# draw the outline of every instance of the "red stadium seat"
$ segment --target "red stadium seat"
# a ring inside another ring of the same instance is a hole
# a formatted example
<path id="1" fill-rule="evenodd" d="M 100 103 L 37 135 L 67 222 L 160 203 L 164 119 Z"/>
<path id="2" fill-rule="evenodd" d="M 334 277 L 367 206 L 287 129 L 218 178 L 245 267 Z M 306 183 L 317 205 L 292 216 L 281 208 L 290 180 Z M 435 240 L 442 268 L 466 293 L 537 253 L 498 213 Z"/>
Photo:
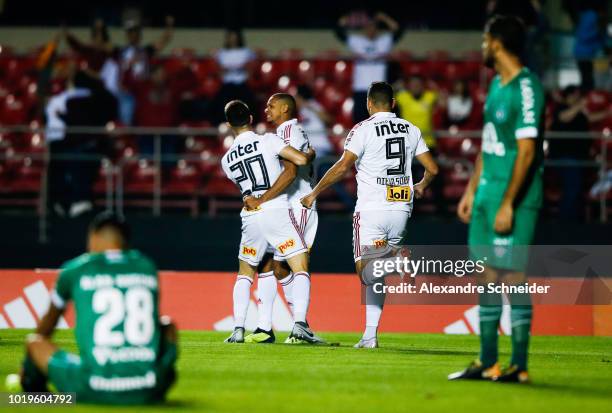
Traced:
<path id="1" fill-rule="evenodd" d="M 302 84 L 308 84 L 314 81 L 315 72 L 313 63 L 308 60 L 301 60 L 298 65 L 298 69 L 296 75 L 297 81 Z"/>

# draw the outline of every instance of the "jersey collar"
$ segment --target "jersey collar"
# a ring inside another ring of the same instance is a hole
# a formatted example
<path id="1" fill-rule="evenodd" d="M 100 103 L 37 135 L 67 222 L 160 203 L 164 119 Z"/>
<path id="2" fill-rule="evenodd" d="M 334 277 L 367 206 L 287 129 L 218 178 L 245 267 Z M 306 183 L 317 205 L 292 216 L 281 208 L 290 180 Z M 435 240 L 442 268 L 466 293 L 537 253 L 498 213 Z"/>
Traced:
<path id="1" fill-rule="evenodd" d="M 373 118 L 395 118 L 396 116 L 396 114 L 392 112 L 377 112 L 370 117 Z"/>
<path id="2" fill-rule="evenodd" d="M 281 132 L 283 129 L 289 125 L 294 125 L 298 123 L 297 117 L 284 122 L 277 127 L 277 134 Z"/>

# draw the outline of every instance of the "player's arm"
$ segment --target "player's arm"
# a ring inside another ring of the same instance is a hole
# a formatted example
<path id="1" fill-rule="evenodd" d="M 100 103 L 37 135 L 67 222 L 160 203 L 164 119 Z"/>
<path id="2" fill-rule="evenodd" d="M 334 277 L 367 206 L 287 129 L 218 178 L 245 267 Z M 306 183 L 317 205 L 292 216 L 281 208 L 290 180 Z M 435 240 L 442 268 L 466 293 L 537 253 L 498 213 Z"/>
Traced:
<path id="1" fill-rule="evenodd" d="M 517 153 L 510 181 L 506 190 L 499 209 L 497 213 L 494 227 L 495 231 L 502 234 L 510 232 L 512 228 L 513 213 L 515 200 L 525 181 L 535 157 L 537 139 L 533 138 L 523 138 L 517 140 Z"/>
<path id="2" fill-rule="evenodd" d="M 244 205 L 247 211 L 255 210 L 263 203 L 275 198 L 286 190 L 296 178 L 298 169 L 295 164 L 286 160 L 282 160 L 284 168 L 280 175 L 271 187 L 259 197 L 250 196 L 244 197 Z"/>
<path id="3" fill-rule="evenodd" d="M 348 37 L 347 29 L 348 21 L 348 16 L 342 16 L 338 21 L 337 25 L 336 25 L 334 33 L 339 40 L 343 43 L 347 41 Z"/>
<path id="4" fill-rule="evenodd" d="M 65 309 L 56 307 L 52 302 L 49 309 L 39 322 L 36 328 L 36 333 L 44 337 L 49 338 L 51 337 L 59 320 L 63 313 Z"/>
<path id="5" fill-rule="evenodd" d="M 395 38 L 395 34 L 400 32 L 400 26 L 398 22 L 390 16 L 385 13 L 381 12 L 378 12 L 375 17 L 377 21 L 381 22 L 387 26 L 388 30 L 394 33 L 394 40 L 396 40 Z"/>
<path id="6" fill-rule="evenodd" d="M 462 196 L 457 209 L 457 213 L 461 221 L 465 223 L 469 223 L 471 218 L 472 209 L 475 193 L 479 182 L 482 169 L 482 152 L 479 152 L 476 159 L 473 172 L 469 180 L 463 195 Z"/>
<path id="7" fill-rule="evenodd" d="M 421 198 L 425 190 L 430 184 L 439 172 L 439 168 L 436 162 L 430 152 L 426 151 L 415 157 L 421 164 L 425 170 L 423 177 L 418 183 L 414 185 L 414 190 L 416 198 Z"/>
<path id="8" fill-rule="evenodd" d="M 302 166 L 307 165 L 314 159 L 314 155 L 312 154 L 309 155 L 294 148 L 290 146 L 285 146 L 279 153 L 280 157 L 293 163 L 298 166 Z M 314 152 L 311 147 L 308 151 Z"/>
<path id="9" fill-rule="evenodd" d="M 310 208 L 320 193 L 321 193 L 330 186 L 340 181 L 353 166 L 358 158 L 355 154 L 348 150 L 345 150 L 342 156 L 325 174 L 313 189 L 312 192 L 301 200 L 302 204 L 307 208 Z"/>

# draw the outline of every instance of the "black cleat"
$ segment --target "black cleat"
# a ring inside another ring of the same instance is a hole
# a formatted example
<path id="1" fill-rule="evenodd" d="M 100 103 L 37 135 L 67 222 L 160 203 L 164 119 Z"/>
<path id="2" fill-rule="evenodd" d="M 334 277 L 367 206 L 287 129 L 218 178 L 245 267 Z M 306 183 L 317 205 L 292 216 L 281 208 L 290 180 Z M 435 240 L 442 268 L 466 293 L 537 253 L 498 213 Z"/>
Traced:
<path id="1" fill-rule="evenodd" d="M 485 368 L 479 360 L 474 360 L 465 370 L 449 374 L 448 376 L 448 380 L 459 380 L 463 379 L 470 380 L 492 380 L 500 374 L 500 369 L 497 363 L 490 367 Z"/>
<path id="2" fill-rule="evenodd" d="M 492 380 L 496 382 L 509 383 L 517 383 L 526 384 L 530 382 L 529 376 L 527 370 L 520 370 L 517 365 L 512 365 L 502 371 L 498 376 Z"/>

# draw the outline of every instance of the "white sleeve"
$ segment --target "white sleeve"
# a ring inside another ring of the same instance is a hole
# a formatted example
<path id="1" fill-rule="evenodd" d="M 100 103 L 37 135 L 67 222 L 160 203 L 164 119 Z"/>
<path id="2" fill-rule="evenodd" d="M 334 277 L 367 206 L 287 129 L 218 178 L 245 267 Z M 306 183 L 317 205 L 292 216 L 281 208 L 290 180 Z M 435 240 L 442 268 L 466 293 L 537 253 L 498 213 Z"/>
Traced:
<path id="1" fill-rule="evenodd" d="M 365 147 L 365 135 L 363 128 L 359 129 L 359 125 L 356 125 L 350 132 L 345 140 L 344 149 L 349 151 L 355 154 L 359 159 L 363 155 Z"/>
<path id="2" fill-rule="evenodd" d="M 415 149 L 415 153 L 414 156 L 417 156 L 429 151 L 429 150 L 422 136 L 420 129 L 416 127 L 414 127 L 415 131 L 414 134 L 417 140 Z"/>
<path id="3" fill-rule="evenodd" d="M 309 146 L 309 142 L 307 136 L 303 130 L 303 129 L 295 126 L 291 128 L 290 138 L 289 141 L 289 145 L 298 150 L 303 152 L 307 151 Z"/>
<path id="4" fill-rule="evenodd" d="M 267 149 L 276 155 L 278 155 L 284 148 L 288 146 L 279 136 L 275 134 L 269 133 L 263 140 L 264 144 L 266 145 Z"/>
<path id="5" fill-rule="evenodd" d="M 229 170 L 229 166 L 225 160 L 225 155 L 222 159 L 221 164 L 222 169 L 228 178 L 229 179 L 233 181 L 232 177 L 231 176 L 231 171 Z"/>
<path id="6" fill-rule="evenodd" d="M 349 50 L 354 53 L 361 53 L 360 43 L 360 39 L 359 35 L 353 34 L 348 34 L 346 44 Z"/>

